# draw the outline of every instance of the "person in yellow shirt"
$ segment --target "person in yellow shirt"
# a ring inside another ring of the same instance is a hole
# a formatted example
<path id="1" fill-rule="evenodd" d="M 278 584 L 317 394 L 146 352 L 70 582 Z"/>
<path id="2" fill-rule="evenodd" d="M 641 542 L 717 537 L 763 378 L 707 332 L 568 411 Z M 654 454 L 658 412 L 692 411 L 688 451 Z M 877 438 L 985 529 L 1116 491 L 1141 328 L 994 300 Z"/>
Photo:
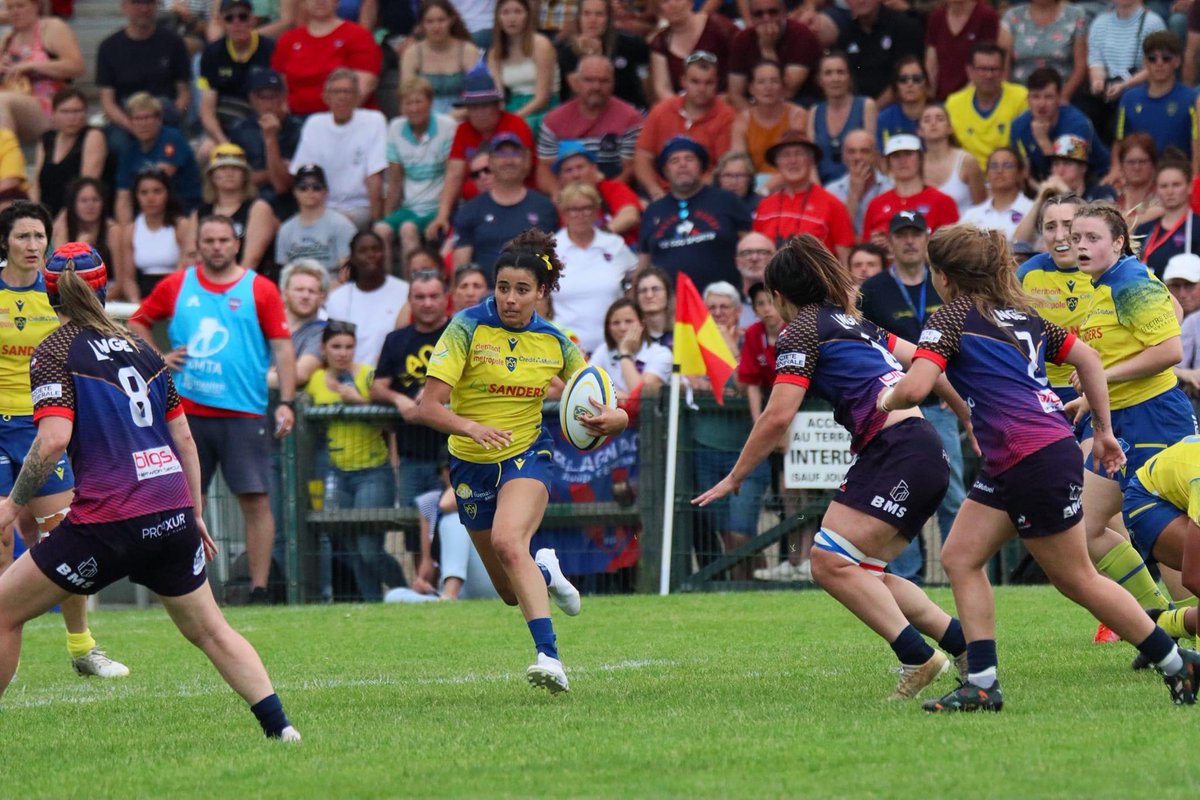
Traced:
<path id="1" fill-rule="evenodd" d="M 582 354 L 561 329 L 535 314 L 538 297 L 556 291 L 563 268 L 550 235 L 532 228 L 512 239 L 495 262 L 495 295 L 455 316 L 435 346 L 427 372 L 427 381 L 414 420 L 449 435 L 450 471 L 460 518 L 470 535 L 499 595 L 509 605 L 520 605 L 537 649 L 537 661 L 526 670 L 529 683 L 556 693 L 568 690 L 568 681 L 556 645 L 547 592 L 569 616 L 580 613 L 579 593 L 563 575 L 554 550 L 542 549 L 530 557 L 530 541 L 543 520 L 554 473 L 550 437 L 542 430 L 542 403 L 553 380 L 565 380 L 586 364 Z M 625 430 L 629 419 L 624 411 L 597 405 L 596 414 L 583 424 L 595 435 L 615 434 Z"/>
<path id="2" fill-rule="evenodd" d="M 1176 638 L 1195 636 L 1197 632 L 1196 594 L 1200 593 L 1200 466 L 1200 436 L 1189 436 L 1154 455 L 1138 470 L 1126 488 L 1123 510 L 1127 525 L 1141 549 L 1165 566 L 1181 570 L 1183 587 L 1194 594 L 1190 599 L 1177 603 L 1177 607 L 1158 616 L 1160 627 Z"/>
<path id="3" fill-rule="evenodd" d="M 0 192 L 11 189 L 15 189 L 25 193 L 28 189 L 27 172 L 27 163 L 18 138 L 11 130 L 0 128 Z"/>
<path id="4" fill-rule="evenodd" d="M 948 97 L 945 106 L 959 144 L 978 161 L 981 169 L 986 169 L 987 159 L 994 150 L 1010 145 L 1012 122 L 1028 108 L 1026 87 L 1003 80 L 1004 51 L 993 42 L 979 42 L 972 46 L 967 69 L 969 84 Z"/>
<path id="5" fill-rule="evenodd" d="M 326 502 L 341 508 L 391 508 L 395 489 L 383 423 L 359 420 L 331 420 L 325 430 L 329 463 L 327 477 Z M 353 362 L 356 344 L 356 324 L 332 319 L 322 331 L 323 366 L 314 372 L 305 388 L 316 405 L 367 405 L 374 371 L 369 365 Z M 384 531 L 364 525 L 347 534 L 352 568 L 362 599 L 368 602 L 382 602 L 383 569 L 388 560 L 384 550 Z"/>

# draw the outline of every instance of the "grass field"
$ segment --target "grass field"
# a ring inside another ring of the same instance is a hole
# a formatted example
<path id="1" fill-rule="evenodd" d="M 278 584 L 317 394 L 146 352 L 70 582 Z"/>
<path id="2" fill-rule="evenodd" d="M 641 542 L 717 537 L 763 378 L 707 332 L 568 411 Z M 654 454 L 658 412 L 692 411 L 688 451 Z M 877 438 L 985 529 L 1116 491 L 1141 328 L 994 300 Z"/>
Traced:
<path id="1" fill-rule="evenodd" d="M 95 614 L 92 628 L 112 655 L 132 666 L 130 678 L 108 682 L 78 679 L 69 669 L 60 619 L 47 616 L 27 626 L 21 673 L 0 703 L 0 732 L 8 752 L 0 778 L 0 798 L 155 798 L 641 797 L 1190 798 L 1200 797 L 1200 707 L 1175 708 L 1157 675 L 1130 672 L 1128 645 L 1091 645 L 1094 621 L 1048 589 L 999 589 L 1001 673 L 1007 702 L 1001 715 L 926 716 L 916 703 L 894 704 L 883 700 L 894 684 L 891 651 L 820 592 L 586 599 L 581 617 L 555 620 L 573 691 L 554 698 L 528 687 L 523 673 L 534 651 L 516 610 L 488 603 L 231 609 L 228 618 L 259 648 L 303 742 L 294 747 L 264 740 L 249 710 L 222 683 L 203 656 L 178 636 L 161 610 Z"/>

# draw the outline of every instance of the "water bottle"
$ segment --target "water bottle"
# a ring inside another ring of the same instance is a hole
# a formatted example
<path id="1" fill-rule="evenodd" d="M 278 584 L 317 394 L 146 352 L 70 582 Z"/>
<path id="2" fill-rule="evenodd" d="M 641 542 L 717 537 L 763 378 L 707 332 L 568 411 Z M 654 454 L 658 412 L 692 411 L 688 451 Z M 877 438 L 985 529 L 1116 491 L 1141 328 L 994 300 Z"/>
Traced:
<path id="1" fill-rule="evenodd" d="M 331 538 L 327 530 L 322 530 L 318 537 L 319 559 L 322 602 L 331 603 L 333 599 L 333 551 Z M 331 469 L 326 476 L 324 484 L 324 510 L 337 510 L 339 506 L 339 495 L 337 478 Z"/>
<path id="2" fill-rule="evenodd" d="M 336 477 L 331 470 L 325 478 L 324 489 L 324 510 L 337 510 L 339 506 L 339 491 L 338 482 Z"/>

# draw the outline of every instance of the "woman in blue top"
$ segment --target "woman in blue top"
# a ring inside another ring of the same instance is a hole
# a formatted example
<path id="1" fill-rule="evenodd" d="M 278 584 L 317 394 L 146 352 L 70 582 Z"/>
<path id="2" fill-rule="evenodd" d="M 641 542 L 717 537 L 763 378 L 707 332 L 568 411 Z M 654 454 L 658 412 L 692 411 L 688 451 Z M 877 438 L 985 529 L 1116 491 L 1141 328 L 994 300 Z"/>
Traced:
<path id="1" fill-rule="evenodd" d="M 825 185 L 843 176 L 848 170 L 842 162 L 842 142 L 845 134 L 855 130 L 866 130 L 871 136 L 875 135 L 878 112 L 875 101 L 869 98 L 855 95 L 851 67 L 847 55 L 839 50 L 825 54 L 821 59 L 818 70 L 818 83 L 826 99 L 816 105 L 808 118 L 807 131 L 808 138 L 818 145 L 822 154 L 818 169 L 821 183 Z"/>
<path id="2" fill-rule="evenodd" d="M 899 59 L 896 64 L 892 87 L 897 101 L 879 111 L 877 126 L 878 130 L 877 139 L 879 151 L 884 152 L 888 140 L 892 135 L 905 134 L 916 135 L 922 113 L 929 102 L 930 88 L 928 78 L 923 64 L 919 56 L 909 55 Z"/>
<path id="3" fill-rule="evenodd" d="M 835 419 L 853 435 L 851 449 L 858 457 L 825 514 L 811 552 L 813 576 L 829 593 L 890 644 L 901 665 L 901 677 L 891 699 L 911 699 L 950 668 L 948 658 L 925 642 L 921 634 L 931 636 L 964 668 L 965 641 L 959 623 L 935 605 L 915 584 L 884 572 L 887 563 L 906 548 L 940 504 L 949 482 L 949 464 L 937 433 L 917 409 L 889 413 L 876 410 L 875 398 L 903 375 L 900 360 L 908 360 L 916 348 L 862 318 L 854 300 L 858 291 L 850 273 L 815 237 L 806 234 L 791 240 L 771 261 L 765 273 L 765 283 L 786 325 L 776 341 L 776 381 L 767 403 L 730 474 L 691 502 L 703 507 L 739 490 L 785 434 L 809 390 L 833 404 Z M 968 413 L 960 398 L 949 391 L 948 398 L 966 418 Z"/>
<path id="4" fill-rule="evenodd" d="M 1124 452 L 1113 434 L 1104 369 L 1099 356 L 1070 332 L 1039 317 L 1016 278 L 1015 264 L 1003 234 L 962 224 L 940 228 L 930 240 L 928 252 L 935 285 L 946 302 L 925 324 L 911 369 L 904 378 L 877 398 L 880 411 L 915 407 L 944 373 L 969 406 L 984 465 L 957 517 L 942 554 L 967 639 L 968 678 L 956 691 L 923 706 L 927 711 L 1000 710 L 1004 704 L 997 676 L 994 601 L 986 564 L 1008 539 L 1018 535 L 1054 586 L 1138 648 L 1143 656 L 1162 671 L 1175 704 L 1193 704 L 1200 654 L 1179 650 L 1169 635 L 1151 621 L 1134 597 L 1098 572 L 1088 555 L 1082 505 L 1084 480 L 1082 456 L 1058 396 L 1050 389 L 1044 366 L 1046 358 L 1075 366 L 1083 393 L 1091 400 L 1094 464 L 1111 475 L 1125 464 Z"/>

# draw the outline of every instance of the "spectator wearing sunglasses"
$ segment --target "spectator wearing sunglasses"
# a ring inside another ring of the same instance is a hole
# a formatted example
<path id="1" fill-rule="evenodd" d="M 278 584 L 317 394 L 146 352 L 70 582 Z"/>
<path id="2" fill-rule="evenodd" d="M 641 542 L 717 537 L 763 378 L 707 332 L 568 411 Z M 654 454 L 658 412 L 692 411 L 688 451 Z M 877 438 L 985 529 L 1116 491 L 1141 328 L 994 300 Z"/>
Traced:
<path id="1" fill-rule="evenodd" d="M 1200 99 L 1195 88 L 1187 86 L 1178 79 L 1177 73 L 1182 55 L 1182 48 L 1177 37 L 1169 31 L 1158 31 L 1146 37 L 1142 45 L 1144 69 L 1147 75 L 1147 83 L 1129 89 L 1121 97 L 1116 126 L 1116 139 L 1119 140 L 1132 133 L 1145 132 L 1152 136 L 1160 154 L 1173 145 L 1191 159 L 1196 154 L 1197 120 L 1200 109 Z"/>
<path id="2" fill-rule="evenodd" d="M 327 186 L 324 170 L 316 164 L 305 164 L 297 168 L 293 190 L 298 208 L 297 214 L 285 221 L 277 234 L 275 248 L 276 262 L 282 264 L 290 263 L 302 258 L 314 259 L 325 267 L 331 280 L 336 282 L 340 269 L 349 259 L 350 243 L 356 232 L 355 225 L 344 216 L 326 206 Z"/>
<path id="3" fill-rule="evenodd" d="M 225 126 L 238 119 L 250 116 L 253 112 L 249 105 L 249 75 L 252 70 L 269 68 L 274 46 L 274 39 L 259 34 L 255 29 L 256 20 L 249 0 L 220 0 L 220 14 L 224 23 L 225 35 L 207 45 L 201 54 L 197 84 L 200 91 L 199 118 L 206 134 L 216 145 L 230 141 Z"/>
<path id="4" fill-rule="evenodd" d="M 687 57 L 683 81 L 684 93 L 659 101 L 650 112 L 638 138 L 634 166 L 635 176 L 643 191 L 653 200 L 664 197 L 667 185 L 655 164 L 665 145 L 674 137 L 683 135 L 701 146 L 706 153 L 706 174 L 709 165 L 730 150 L 736 113 L 719 95 L 719 73 L 716 55 L 707 51 L 696 51 Z"/>
<path id="5" fill-rule="evenodd" d="M 756 63 L 771 61 L 779 63 L 782 73 L 784 98 L 789 99 L 796 97 L 816 68 L 822 48 L 816 34 L 803 23 L 787 16 L 787 10 L 782 0 L 749 0 L 749 26 L 736 34 L 733 39 L 728 70 L 728 96 L 731 104 L 738 109 L 745 108 L 749 101 L 747 88 Z"/>
<path id="6" fill-rule="evenodd" d="M 178 129 L 164 125 L 163 106 L 158 98 L 146 92 L 140 92 L 130 97 L 124 107 L 131 125 L 133 138 L 118 154 L 116 188 L 116 213 L 118 222 L 128 224 L 133 222 L 132 190 L 136 176 L 145 167 L 154 167 L 164 172 L 170 179 L 185 212 L 189 212 L 199 205 L 201 198 L 200 174 L 194 153 L 186 138 Z"/>
<path id="7" fill-rule="evenodd" d="M 878 115 L 876 132 L 878 149 L 882 152 L 891 136 L 903 134 L 916 135 L 921 115 L 928 104 L 932 90 L 922 60 L 915 56 L 905 56 L 897 62 L 892 87 L 894 103 L 880 110 Z"/>
<path id="8" fill-rule="evenodd" d="M 692 0 L 661 0 L 658 4 L 659 15 L 666 23 L 650 41 L 651 87 L 655 96 L 655 101 L 660 103 L 686 89 L 685 80 L 686 68 L 695 54 L 701 52 L 708 54 L 717 73 L 718 91 L 725 91 L 731 44 L 737 29 L 728 19 L 719 14 L 694 11 Z"/>

